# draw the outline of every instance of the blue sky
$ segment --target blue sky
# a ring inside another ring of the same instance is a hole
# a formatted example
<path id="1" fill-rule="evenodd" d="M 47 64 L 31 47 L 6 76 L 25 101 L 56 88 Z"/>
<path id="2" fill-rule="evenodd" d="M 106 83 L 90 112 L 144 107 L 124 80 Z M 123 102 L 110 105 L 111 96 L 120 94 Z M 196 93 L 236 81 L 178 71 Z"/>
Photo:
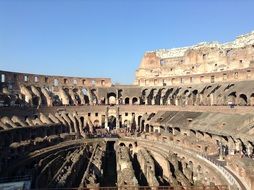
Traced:
<path id="1" fill-rule="evenodd" d="M 254 16 L 253 11 L 254 1 L 248 0 L 206 0 L 107 0 L 40 0 L 0 0 L 0 70 L 6 70 L 44 74 L 90 77 L 111 77 L 113 81 L 128 84 L 133 82 L 135 72 L 145 51 L 163 48 L 171 48 L 191 45 L 205 41 L 217 41 L 224 42 L 233 40 L 236 36 L 254 30 Z"/>

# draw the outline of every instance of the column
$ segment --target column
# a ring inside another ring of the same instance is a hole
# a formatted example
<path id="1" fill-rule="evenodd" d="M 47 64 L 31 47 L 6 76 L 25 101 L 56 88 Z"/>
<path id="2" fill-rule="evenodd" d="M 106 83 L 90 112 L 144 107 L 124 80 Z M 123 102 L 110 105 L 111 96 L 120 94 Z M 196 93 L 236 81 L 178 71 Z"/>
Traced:
<path id="1" fill-rule="evenodd" d="M 108 106 L 106 107 L 105 120 L 105 129 L 109 130 L 108 121 Z"/>
<path id="2" fill-rule="evenodd" d="M 163 98 L 165 97 L 161 97 L 160 100 L 160 105 L 163 105 Z"/>
<path id="3" fill-rule="evenodd" d="M 119 129 L 120 128 L 119 115 L 119 106 L 117 106 L 116 109 L 116 129 Z"/>

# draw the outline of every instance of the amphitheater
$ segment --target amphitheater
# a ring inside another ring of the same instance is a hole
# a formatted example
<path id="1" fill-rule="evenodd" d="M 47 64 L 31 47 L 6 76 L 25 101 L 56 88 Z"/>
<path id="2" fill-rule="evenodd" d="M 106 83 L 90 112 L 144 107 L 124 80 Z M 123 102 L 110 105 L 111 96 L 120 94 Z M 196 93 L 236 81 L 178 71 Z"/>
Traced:
<path id="1" fill-rule="evenodd" d="M 217 42 L 203 43 L 188 47 L 150 51 L 145 53 L 136 72 L 136 77 L 133 85 L 113 85 L 110 78 L 90 78 L 40 75 L 36 74 L 1 71 L 0 94 L 0 188 L 17 187 L 21 189 L 121 189 L 213 189 L 254 190 L 254 36 L 253 32 L 237 37 L 234 41 L 222 44 Z"/>

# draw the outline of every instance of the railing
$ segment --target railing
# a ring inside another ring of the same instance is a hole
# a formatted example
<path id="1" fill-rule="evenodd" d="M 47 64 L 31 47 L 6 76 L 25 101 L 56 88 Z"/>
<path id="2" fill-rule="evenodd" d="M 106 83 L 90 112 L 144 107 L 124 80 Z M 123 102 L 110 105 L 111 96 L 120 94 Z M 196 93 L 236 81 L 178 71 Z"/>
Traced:
<path id="1" fill-rule="evenodd" d="M 219 171 L 220 171 L 230 184 L 231 185 L 233 186 L 234 185 L 240 190 L 242 189 L 240 185 L 234 177 L 222 166 L 217 162 L 210 158 L 205 155 L 199 154 L 197 154 L 197 158 L 198 157 L 203 160 L 207 162 L 210 161 L 208 162 L 212 163 L 215 168 Z"/>
<path id="2" fill-rule="evenodd" d="M 127 186 L 109 187 L 99 187 L 81 188 L 57 188 L 57 190 L 225 190 L 229 190 L 228 186 L 220 185 L 218 186 Z M 55 188 L 48 188 L 46 189 L 39 189 L 42 190 L 56 190 Z"/>
<path id="3" fill-rule="evenodd" d="M 192 150 L 192 151 L 185 149 L 184 149 L 178 145 L 174 144 L 176 143 L 169 142 L 168 144 L 172 144 L 175 147 L 182 150 L 183 151 L 187 152 L 188 154 L 193 155 L 193 153 L 195 153 L 197 157 L 201 159 L 209 164 L 210 164 L 214 167 L 221 173 L 222 173 L 231 186 L 235 186 L 234 185 L 238 188 L 236 189 L 242 190 L 242 188 L 235 178 L 222 166 L 219 163 L 212 159 L 208 157 L 208 156 L 197 151 Z"/>
<path id="4" fill-rule="evenodd" d="M 205 155 L 197 151 L 192 150 L 192 151 L 185 149 L 184 149 L 178 145 L 172 142 L 163 142 L 157 141 L 155 142 L 163 145 L 167 144 L 171 146 L 173 149 L 177 149 L 181 150 L 181 151 L 186 153 L 191 156 L 195 155 L 197 157 L 211 165 L 217 169 L 226 179 L 231 186 L 234 186 L 238 188 L 236 189 L 242 190 L 242 188 L 240 184 L 238 182 L 233 175 L 232 175 L 222 166 L 219 163 Z M 144 140 L 143 138 L 142 140 Z M 146 139 L 145 141 L 147 141 Z"/>

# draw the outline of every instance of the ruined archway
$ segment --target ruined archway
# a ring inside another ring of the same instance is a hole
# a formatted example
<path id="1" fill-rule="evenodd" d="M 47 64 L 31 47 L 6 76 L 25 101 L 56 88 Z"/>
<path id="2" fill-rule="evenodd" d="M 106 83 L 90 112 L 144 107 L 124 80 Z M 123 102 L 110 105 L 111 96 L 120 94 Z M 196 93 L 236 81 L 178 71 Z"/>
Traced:
<path id="1" fill-rule="evenodd" d="M 130 104 L 130 98 L 128 97 L 126 97 L 124 101 L 126 105 L 127 104 Z"/>
<path id="2" fill-rule="evenodd" d="M 108 104 L 111 105 L 115 105 L 116 103 L 116 94 L 113 92 L 111 92 L 107 94 Z"/>

